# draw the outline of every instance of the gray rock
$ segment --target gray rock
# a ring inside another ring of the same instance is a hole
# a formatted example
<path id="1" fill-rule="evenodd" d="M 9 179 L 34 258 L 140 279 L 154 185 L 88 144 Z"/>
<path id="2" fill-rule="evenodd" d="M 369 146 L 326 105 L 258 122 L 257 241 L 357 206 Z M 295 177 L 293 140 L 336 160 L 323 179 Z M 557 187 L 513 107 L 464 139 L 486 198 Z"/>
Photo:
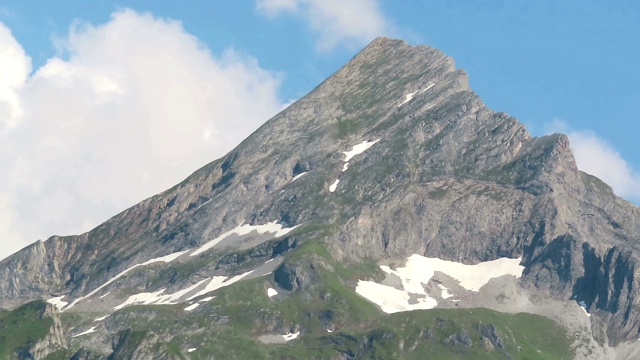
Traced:
<path id="1" fill-rule="evenodd" d="M 474 344 L 470 336 L 467 331 L 461 330 L 463 331 L 458 332 L 443 340 L 443 344 L 450 346 L 460 346 L 469 348 Z"/>

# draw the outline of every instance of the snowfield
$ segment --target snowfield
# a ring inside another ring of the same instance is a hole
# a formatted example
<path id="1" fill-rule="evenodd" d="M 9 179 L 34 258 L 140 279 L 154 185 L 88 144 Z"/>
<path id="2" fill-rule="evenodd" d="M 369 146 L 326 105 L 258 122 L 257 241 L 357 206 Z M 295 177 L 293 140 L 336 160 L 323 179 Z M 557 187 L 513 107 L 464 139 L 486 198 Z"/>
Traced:
<path id="1" fill-rule="evenodd" d="M 400 267 L 394 270 L 387 266 L 379 267 L 390 276 L 396 276 L 402 281 L 401 289 L 386 285 L 379 284 L 371 281 L 359 281 L 356 289 L 357 293 L 379 306 L 386 313 L 424 309 L 430 309 L 437 306 L 437 300 L 427 294 L 424 285 L 428 284 L 436 272 L 443 273 L 458 281 L 460 286 L 470 291 L 478 291 L 492 279 L 507 275 L 520 277 L 524 269 L 520 264 L 521 258 L 516 259 L 502 258 L 473 265 L 469 265 L 435 258 L 429 258 L 415 254 L 408 258 L 405 267 Z M 444 285 L 437 284 L 441 291 L 441 298 L 445 300 L 454 297 Z"/>

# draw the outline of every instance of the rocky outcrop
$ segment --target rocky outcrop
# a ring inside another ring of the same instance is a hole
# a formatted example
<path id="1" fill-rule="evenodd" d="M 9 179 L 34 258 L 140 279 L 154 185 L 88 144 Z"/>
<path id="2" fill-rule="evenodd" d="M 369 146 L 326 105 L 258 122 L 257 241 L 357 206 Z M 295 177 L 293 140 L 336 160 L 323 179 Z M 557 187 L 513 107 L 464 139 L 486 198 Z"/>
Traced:
<path id="1" fill-rule="evenodd" d="M 179 351 L 175 353 L 170 351 L 161 341 L 159 337 L 154 333 L 150 331 L 135 331 L 128 329 L 117 334 L 113 340 L 113 352 L 106 360 L 125 359 L 129 360 L 140 359 L 148 359 L 173 360 L 184 359 L 184 357 Z"/>
<path id="2" fill-rule="evenodd" d="M 24 305 L 10 312 L 4 312 L 0 317 L 0 354 L 8 355 L 12 358 L 28 360 L 40 360 L 57 351 L 67 349 L 67 344 L 58 311 L 54 306 L 41 301 L 35 301 Z"/>

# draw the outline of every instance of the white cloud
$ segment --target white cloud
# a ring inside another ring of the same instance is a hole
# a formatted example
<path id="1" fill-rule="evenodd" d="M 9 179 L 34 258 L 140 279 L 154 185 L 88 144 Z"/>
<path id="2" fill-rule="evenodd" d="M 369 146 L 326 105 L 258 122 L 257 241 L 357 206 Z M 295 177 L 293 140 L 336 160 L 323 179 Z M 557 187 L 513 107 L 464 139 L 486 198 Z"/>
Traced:
<path id="1" fill-rule="evenodd" d="M 73 25 L 63 45 L 66 58 L 51 58 L 31 75 L 30 59 L 8 30 L 0 24 L 0 70 L 0 98 L 0 174 L 0 194 L 9 194 L 0 198 L 0 258 L 36 239 L 55 234 L 79 233 L 87 230 L 124 208 L 177 183 L 201 166 L 224 154 L 283 107 L 276 94 L 280 84 L 280 77 L 261 68 L 255 59 L 229 49 L 215 56 L 196 38 L 185 31 L 179 22 L 125 10 L 113 14 L 108 23 L 96 26 L 82 23 Z"/>
<path id="2" fill-rule="evenodd" d="M 607 141 L 597 136 L 594 132 L 587 130 L 575 130 L 570 127 L 564 121 L 556 120 L 545 126 L 545 133 L 562 132 L 568 135 L 578 168 L 583 171 L 595 176 L 599 178 L 611 186 L 615 193 L 619 196 L 631 199 L 640 199 L 640 173 L 633 168 Z"/>
<path id="3" fill-rule="evenodd" d="M 331 50 L 340 45 L 350 48 L 358 47 L 368 42 L 377 36 L 386 35 L 393 32 L 393 27 L 381 12 L 378 0 L 257 0 L 256 4 L 258 10 L 270 16 L 275 16 L 282 13 L 288 13 L 303 18 L 312 32 L 319 36 L 318 48 L 323 51 Z"/>
<path id="4" fill-rule="evenodd" d="M 0 22 L 0 133 L 7 131 L 7 127 L 12 128 L 19 122 L 23 115 L 23 110 L 19 98 L 18 92 L 24 84 L 31 70 L 31 61 L 22 48 L 15 39 L 9 29 Z"/>

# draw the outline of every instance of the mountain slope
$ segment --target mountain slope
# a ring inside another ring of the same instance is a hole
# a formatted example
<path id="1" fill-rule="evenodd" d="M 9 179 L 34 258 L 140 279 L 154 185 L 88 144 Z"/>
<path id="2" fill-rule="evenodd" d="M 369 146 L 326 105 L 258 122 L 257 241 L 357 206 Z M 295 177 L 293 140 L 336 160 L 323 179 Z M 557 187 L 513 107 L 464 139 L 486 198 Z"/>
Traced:
<path id="1" fill-rule="evenodd" d="M 434 48 L 409 46 L 400 41 L 379 38 L 313 91 L 263 125 L 228 155 L 203 167 L 180 184 L 129 209 L 84 235 L 52 238 L 34 244 L 0 262 L 0 306 L 9 309 L 32 300 L 62 297 L 58 305 L 66 312 L 106 311 L 129 301 L 174 304 L 205 291 L 274 272 L 273 279 L 283 289 L 299 293 L 322 278 L 291 264 L 301 244 L 320 241 L 335 261 L 348 263 L 350 271 L 369 263 L 361 278 L 384 277 L 376 265 L 397 264 L 413 254 L 471 264 L 502 258 L 521 258 L 524 271 L 517 286 L 532 296 L 581 303 L 590 314 L 590 331 L 602 347 L 613 346 L 637 339 L 640 326 L 637 271 L 640 209 L 615 196 L 605 183 L 578 170 L 565 135 L 533 138 L 515 118 L 489 110 L 469 87 L 465 72 L 456 69 L 452 60 Z M 356 280 L 344 275 L 338 282 L 355 288 Z M 164 296 L 186 290 L 189 285 L 194 287 L 180 296 Z M 132 300 L 131 294 L 146 294 Z"/>

